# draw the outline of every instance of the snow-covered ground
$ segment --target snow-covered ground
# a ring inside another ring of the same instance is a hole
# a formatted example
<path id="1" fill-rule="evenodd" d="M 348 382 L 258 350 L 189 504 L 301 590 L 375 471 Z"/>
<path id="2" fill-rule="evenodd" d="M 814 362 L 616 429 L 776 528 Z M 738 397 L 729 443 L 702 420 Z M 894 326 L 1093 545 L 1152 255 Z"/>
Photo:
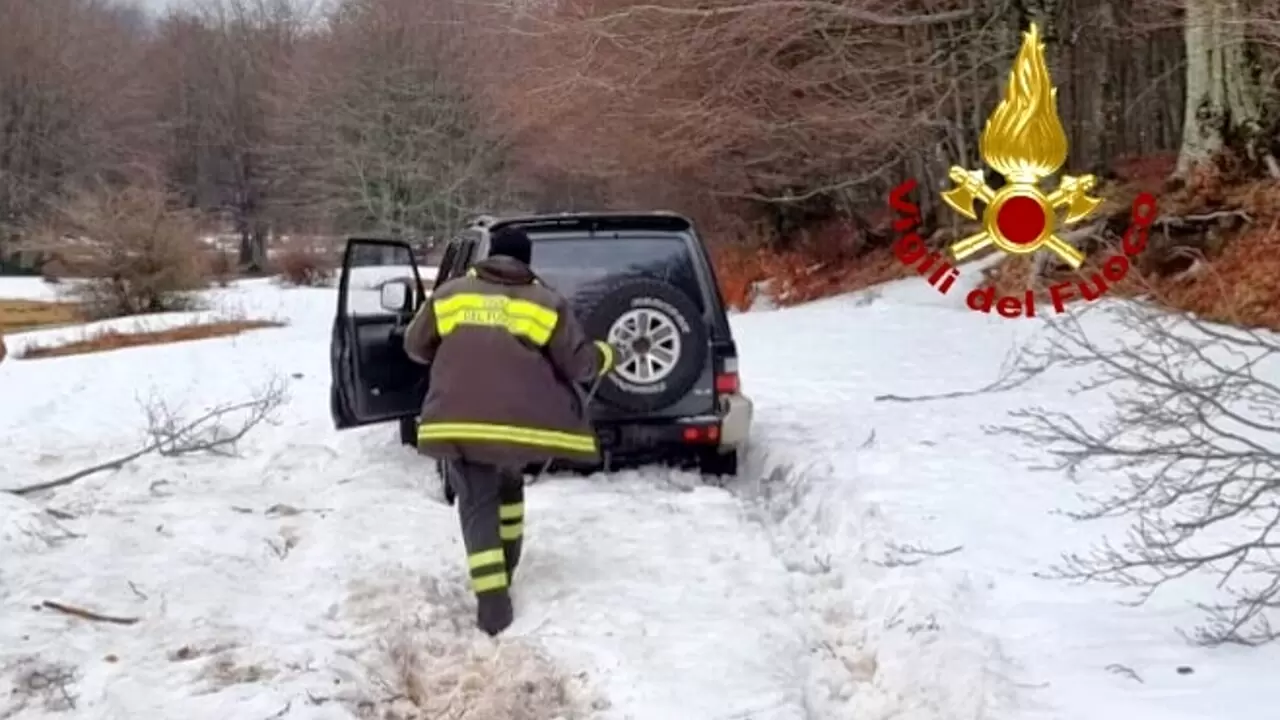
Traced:
<path id="1" fill-rule="evenodd" d="M 454 511 L 438 500 L 430 465 L 397 443 L 393 428 L 334 432 L 328 417 L 328 342 L 334 291 L 249 282 L 211 294 L 212 313 L 288 319 L 288 326 L 229 338 L 0 365 L 0 488 L 40 482 L 122 455 L 143 443 L 144 405 L 157 398 L 187 417 L 215 404 L 243 400 L 275 378 L 290 394 L 275 423 L 247 435 L 236 457 L 146 458 L 38 496 L 0 495 L 0 718 L 296 719 L 365 717 L 414 697 L 424 718 L 611 718 L 641 720 L 911 719 L 1262 720 L 1276 716 L 1275 648 L 1201 650 L 1187 645 L 1174 630 L 1200 619 L 1186 597 L 1167 593 L 1138 608 L 1120 606 L 1109 592 L 1034 578 L 1063 552 L 1089 545 L 1100 532 L 1052 514 L 1075 503 L 1073 486 L 1054 474 L 1035 473 L 980 427 L 1027 405 L 1067 406 L 1068 378 L 1043 377 L 1013 392 L 919 402 L 877 402 L 875 397 L 975 389 L 992 381 L 1012 341 L 1034 331 L 1036 323 L 983 317 L 954 306 L 959 290 L 944 299 L 916 279 L 802 307 L 735 315 L 744 386 L 757 402 L 752 453 L 740 480 L 728 489 L 704 487 L 691 474 L 645 470 L 588 478 L 552 478 L 529 489 L 529 552 L 516 580 L 517 623 L 496 642 L 472 630 Z M 128 625 L 86 621 L 40 606 L 49 600 L 140 620 Z M 50 291 L 35 281 L 2 279 L 0 297 L 44 297 Z M 11 336 L 11 359 L 23 344 L 72 329 Z"/>

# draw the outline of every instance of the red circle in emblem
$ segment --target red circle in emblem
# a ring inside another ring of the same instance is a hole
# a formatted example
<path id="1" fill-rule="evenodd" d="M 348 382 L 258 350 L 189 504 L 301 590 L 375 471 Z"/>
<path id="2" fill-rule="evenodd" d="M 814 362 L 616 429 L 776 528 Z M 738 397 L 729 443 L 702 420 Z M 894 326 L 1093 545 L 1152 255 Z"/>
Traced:
<path id="1" fill-rule="evenodd" d="M 1031 197 L 1015 196 L 1009 198 L 1001 204 L 997 216 L 997 226 L 1002 236 L 1010 242 L 1019 245 L 1029 244 L 1037 240 L 1045 229 L 1046 219 L 1041 204 Z"/>

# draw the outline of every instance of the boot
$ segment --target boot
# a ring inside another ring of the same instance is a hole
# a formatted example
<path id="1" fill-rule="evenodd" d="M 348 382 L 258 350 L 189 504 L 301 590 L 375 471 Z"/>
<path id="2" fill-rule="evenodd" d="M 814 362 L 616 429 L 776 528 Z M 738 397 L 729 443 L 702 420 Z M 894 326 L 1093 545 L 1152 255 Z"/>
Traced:
<path id="1" fill-rule="evenodd" d="M 477 624 L 479 628 L 491 636 L 496 636 L 508 627 L 513 621 L 513 608 L 509 593 L 505 590 L 483 592 L 477 595 Z"/>

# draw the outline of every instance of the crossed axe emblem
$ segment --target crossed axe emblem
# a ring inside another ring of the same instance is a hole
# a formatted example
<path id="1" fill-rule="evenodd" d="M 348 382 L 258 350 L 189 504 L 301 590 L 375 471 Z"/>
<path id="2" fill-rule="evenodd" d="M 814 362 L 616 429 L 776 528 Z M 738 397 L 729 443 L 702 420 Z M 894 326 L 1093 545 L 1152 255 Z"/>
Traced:
<path id="1" fill-rule="evenodd" d="M 982 201 L 985 205 L 982 217 L 983 231 L 951 244 L 950 250 L 955 259 L 959 261 L 993 244 L 1008 253 L 1029 254 L 1044 248 L 1050 250 L 1074 269 L 1079 268 L 1085 259 L 1084 254 L 1056 235 L 1056 211 L 1066 207 L 1065 226 L 1075 223 L 1091 214 L 1103 200 L 1087 194 L 1097 184 L 1094 175 L 1064 176 L 1057 188 L 1046 196 L 1034 181 L 1014 181 L 994 191 L 986 185 L 982 170 L 968 170 L 954 165 L 948 175 L 957 187 L 941 194 L 947 205 L 966 218 L 978 220 L 974 201 Z"/>

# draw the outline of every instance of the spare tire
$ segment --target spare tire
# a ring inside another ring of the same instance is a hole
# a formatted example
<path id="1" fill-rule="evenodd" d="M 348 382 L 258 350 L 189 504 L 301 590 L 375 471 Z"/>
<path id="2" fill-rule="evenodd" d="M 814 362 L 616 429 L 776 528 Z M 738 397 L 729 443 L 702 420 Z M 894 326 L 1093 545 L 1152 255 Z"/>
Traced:
<path id="1" fill-rule="evenodd" d="M 667 407 L 685 396 L 703 372 L 708 350 L 709 335 L 695 302 L 673 285 L 653 279 L 627 279 L 619 281 L 600 294 L 582 316 L 583 326 L 590 338 L 606 340 L 619 349 L 614 369 L 601 380 L 595 397 L 620 409 L 638 412 L 651 412 Z"/>

